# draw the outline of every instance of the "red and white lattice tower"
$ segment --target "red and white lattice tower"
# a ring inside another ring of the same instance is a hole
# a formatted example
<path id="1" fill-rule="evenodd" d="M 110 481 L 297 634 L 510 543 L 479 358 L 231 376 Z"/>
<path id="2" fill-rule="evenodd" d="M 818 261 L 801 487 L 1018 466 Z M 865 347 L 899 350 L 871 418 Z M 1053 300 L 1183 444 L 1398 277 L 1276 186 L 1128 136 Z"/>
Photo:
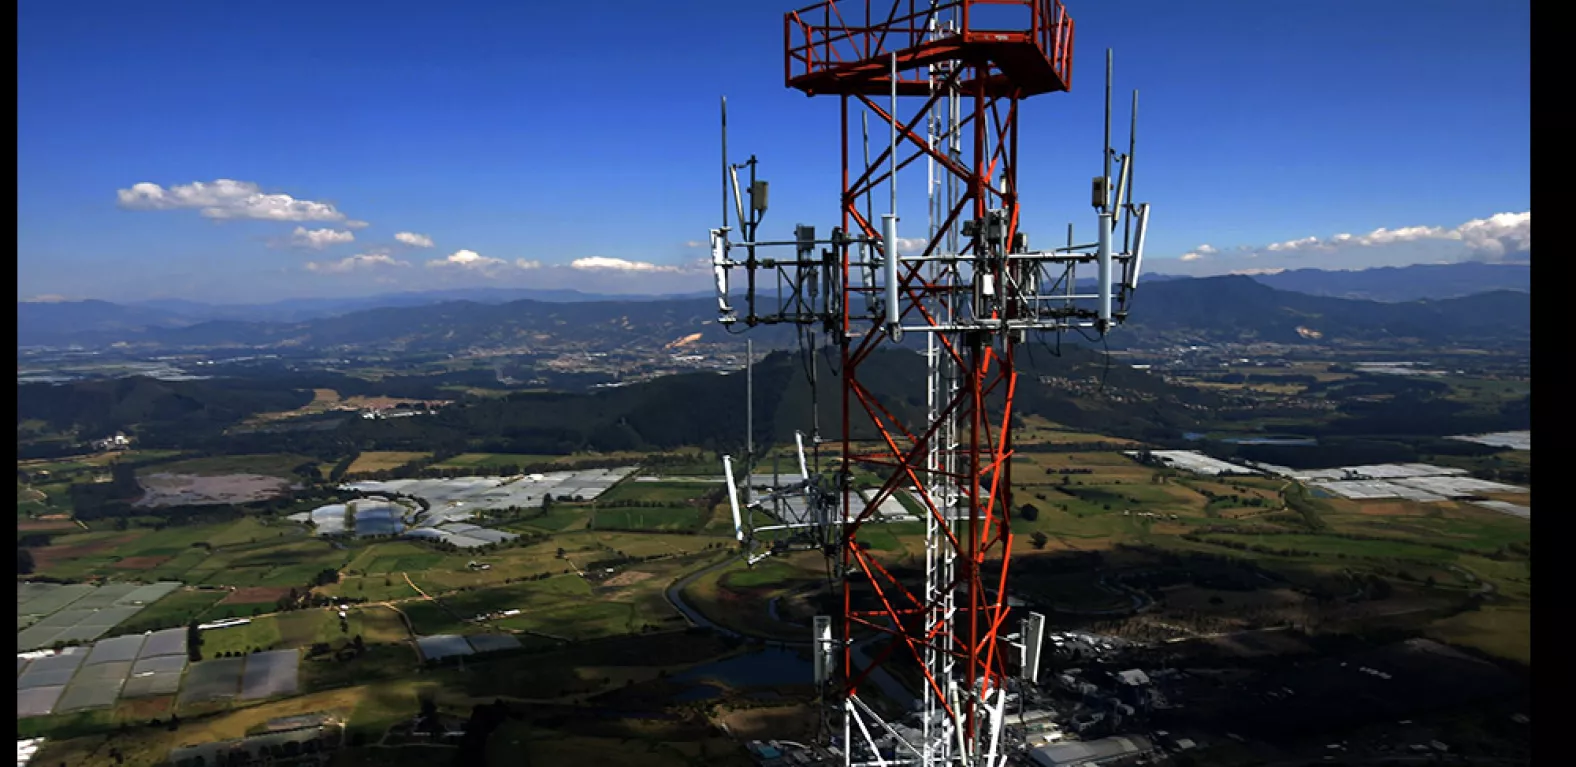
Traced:
<path id="1" fill-rule="evenodd" d="M 1085 328 L 1101 333 L 1125 318 L 1126 301 L 1136 284 L 1149 206 L 1129 203 L 1133 154 L 1111 151 L 1108 78 L 1104 169 L 1094 182 L 1097 242 L 1033 252 L 1021 230 L 1017 153 L 1022 99 L 1070 89 L 1074 23 L 1058 0 L 953 0 L 949 2 L 828 2 L 785 14 L 785 83 L 811 96 L 837 98 L 841 117 L 840 225 L 818 240 L 812 227 L 798 226 L 793 240 L 766 242 L 755 235 L 765 204 L 765 184 L 754 179 L 755 162 L 728 165 L 724 116 L 724 224 L 710 237 L 722 322 L 818 327 L 837 348 L 842 391 L 841 462 L 825 480 L 807 469 L 795 491 L 807 495 L 809 508 L 753 526 L 759 503 L 734 512 L 740 540 L 750 547 L 784 533 L 801 535 L 836 559 L 842 615 L 816 619 L 817 669 L 847 764 L 1000 765 L 1014 748 L 1002 740 L 1011 665 L 1036 665 L 1039 623 L 1008 622 L 1007 581 L 1013 541 L 1010 520 L 1015 346 L 1038 334 Z M 877 509 L 902 488 L 922 506 L 928 528 L 922 577 L 884 562 L 860 540 L 881 521 Z M 927 421 L 906 423 L 861 376 L 874 352 L 901 344 L 925 354 Z M 897 174 L 926 170 L 927 209 L 922 237 L 899 238 Z M 887 479 L 872 497 L 854 491 L 848 477 L 855 466 L 876 470 Z M 732 271 L 744 270 L 743 307 L 730 292 Z M 792 247 L 793 258 L 767 259 L 759 254 L 770 247 Z M 730 207 L 737 212 L 739 240 L 726 220 Z M 737 171 L 747 166 L 751 180 L 741 184 Z M 871 135 L 885 145 L 872 155 Z"/>

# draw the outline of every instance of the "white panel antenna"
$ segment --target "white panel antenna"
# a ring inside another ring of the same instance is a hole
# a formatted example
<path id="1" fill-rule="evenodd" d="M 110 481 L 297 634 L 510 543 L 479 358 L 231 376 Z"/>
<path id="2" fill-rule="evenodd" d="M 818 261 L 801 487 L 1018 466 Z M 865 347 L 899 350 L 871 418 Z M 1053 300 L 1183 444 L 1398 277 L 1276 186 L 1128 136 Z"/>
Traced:
<path id="1" fill-rule="evenodd" d="M 735 527 L 737 541 L 743 542 L 745 538 L 741 513 L 738 497 L 738 490 L 735 482 L 732 468 L 731 457 L 724 455 L 723 462 L 726 483 Z"/>
<path id="2" fill-rule="evenodd" d="M 1043 641 L 1045 618 L 1043 614 L 1030 612 L 1023 620 L 1022 638 L 1024 650 L 1023 655 L 1023 665 L 1021 671 L 1022 678 L 1033 684 L 1037 683 L 1041 649 Z"/>
<path id="3" fill-rule="evenodd" d="M 835 667 L 835 641 L 832 636 L 832 620 L 830 615 L 818 615 L 813 617 L 814 665 L 814 680 L 817 685 L 825 684 L 830 678 Z"/>
<path id="4" fill-rule="evenodd" d="M 1136 289 L 1141 268 L 1145 237 L 1149 220 L 1150 204 L 1146 202 L 1138 205 L 1135 219 L 1136 223 L 1132 258 L 1129 268 L 1129 278 L 1127 284 L 1128 289 Z"/>
<path id="5" fill-rule="evenodd" d="M 726 241 L 723 230 L 713 229 L 710 232 L 710 242 L 715 285 L 720 311 L 725 316 L 722 321 L 732 321 L 733 310 L 728 302 L 729 289 L 727 272 Z"/>

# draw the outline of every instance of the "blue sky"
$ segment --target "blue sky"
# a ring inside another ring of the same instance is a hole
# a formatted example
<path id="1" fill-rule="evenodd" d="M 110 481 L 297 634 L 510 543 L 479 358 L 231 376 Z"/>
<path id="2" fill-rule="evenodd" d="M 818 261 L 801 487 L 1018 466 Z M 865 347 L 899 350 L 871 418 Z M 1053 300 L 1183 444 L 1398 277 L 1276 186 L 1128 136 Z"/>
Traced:
<path id="1" fill-rule="evenodd" d="M 708 289 L 693 244 L 719 223 L 717 98 L 728 95 L 734 157 L 756 153 L 773 188 L 767 228 L 785 236 L 798 221 L 828 227 L 837 221 L 837 101 L 787 90 L 782 81 L 783 2 L 610 3 L 608 11 L 541 3 L 283 2 L 241 12 L 223 3 L 79 4 L 26 0 L 19 11 L 18 297 L 182 298 L 231 303 L 464 286 L 571 287 L 610 293 Z M 1025 102 L 1019 155 L 1025 229 L 1059 239 L 1069 220 L 1089 231 L 1088 182 L 1098 173 L 1104 49 L 1115 48 L 1120 126 L 1129 90 L 1141 90 L 1136 196 L 1155 206 L 1147 264 L 1150 271 L 1201 274 L 1306 266 L 1334 268 L 1471 259 L 1530 260 L 1529 4 L 1436 0 L 1375 3 L 1073 2 L 1067 7 L 1078 21 L 1074 89 Z M 922 207 L 904 196 L 904 221 L 922 221 Z"/>

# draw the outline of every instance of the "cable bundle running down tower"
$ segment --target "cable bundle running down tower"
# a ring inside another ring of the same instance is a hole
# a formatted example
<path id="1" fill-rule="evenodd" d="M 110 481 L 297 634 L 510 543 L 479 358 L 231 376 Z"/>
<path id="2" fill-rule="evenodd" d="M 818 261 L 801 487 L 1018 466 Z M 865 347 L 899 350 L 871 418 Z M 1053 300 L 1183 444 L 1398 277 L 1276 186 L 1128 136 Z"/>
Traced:
<path id="1" fill-rule="evenodd" d="M 1011 665 L 1033 680 L 1042 621 L 1033 614 L 1018 627 L 1008 625 L 1007 576 L 1011 553 L 1011 458 L 1016 346 L 1044 333 L 1092 330 L 1101 334 L 1124 319 L 1138 279 L 1149 205 L 1132 203 L 1134 145 L 1124 154 L 1111 150 L 1109 52 L 1102 171 L 1093 181 L 1096 242 L 1053 248 L 1033 251 L 1021 227 L 1017 156 L 1021 100 L 1070 88 L 1074 23 L 1058 0 L 893 0 L 889 9 L 831 0 L 785 14 L 785 76 L 788 87 L 841 101 L 841 223 L 819 239 L 813 226 L 797 225 L 792 240 L 766 241 L 756 235 L 767 206 L 767 184 L 755 178 L 756 159 L 730 166 L 723 101 L 723 224 L 709 238 L 721 321 L 727 325 L 792 324 L 825 334 L 840 360 L 841 408 L 840 460 L 823 472 L 816 432 L 814 465 L 801 466 L 800 482 L 765 499 L 776 509 L 787 495 L 803 495 L 804 507 L 791 517 L 733 499 L 736 529 L 752 563 L 781 545 L 784 533 L 823 544 L 841 586 L 842 615 L 815 619 L 815 670 L 846 765 L 1001 765 L 1016 747 L 1003 740 Z M 878 560 L 860 534 L 881 522 L 877 510 L 901 488 L 911 493 L 927 520 L 923 581 Z M 877 351 L 899 345 L 924 348 L 926 422 L 905 423 L 861 374 Z M 919 246 L 899 237 L 898 172 L 926 168 L 927 218 Z M 869 498 L 853 491 L 854 468 L 877 471 L 885 481 Z M 888 146 L 871 157 L 869 121 Z M 1094 287 L 1078 283 L 1079 266 L 1094 270 Z M 876 217 L 877 196 L 887 196 L 887 211 Z M 918 689 L 905 689 L 898 676 L 916 678 Z M 732 293 L 738 271 L 743 276 L 742 297 Z M 737 215 L 739 239 L 729 223 L 730 208 Z M 772 521 L 755 525 L 763 510 Z"/>

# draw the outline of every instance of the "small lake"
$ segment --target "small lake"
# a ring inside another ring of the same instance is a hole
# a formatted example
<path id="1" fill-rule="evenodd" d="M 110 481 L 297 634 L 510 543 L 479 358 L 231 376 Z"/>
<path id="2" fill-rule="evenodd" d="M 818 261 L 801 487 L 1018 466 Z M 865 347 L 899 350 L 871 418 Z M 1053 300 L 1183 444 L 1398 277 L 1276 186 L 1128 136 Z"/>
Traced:
<path id="1" fill-rule="evenodd" d="M 1276 436 L 1260 437 L 1223 437 L 1218 441 L 1239 445 L 1305 446 L 1318 446 L 1318 439 L 1305 437 Z M 1185 440 L 1192 441 L 1200 441 L 1208 438 L 1208 434 L 1196 432 L 1186 432 L 1182 435 Z"/>
<path id="2" fill-rule="evenodd" d="M 1252 438 L 1230 438 L 1223 440 L 1228 443 L 1240 445 L 1263 445 L 1286 446 L 1318 446 L 1318 441 L 1313 438 L 1273 437 L 1254 437 Z"/>
<path id="3" fill-rule="evenodd" d="M 770 647 L 696 667 L 674 677 L 676 681 L 700 682 L 699 688 L 716 689 L 704 681 L 713 680 L 734 688 L 803 684 L 813 684 L 813 669 L 808 653 L 799 650 Z M 701 693 L 701 697 L 711 697 Z"/>

